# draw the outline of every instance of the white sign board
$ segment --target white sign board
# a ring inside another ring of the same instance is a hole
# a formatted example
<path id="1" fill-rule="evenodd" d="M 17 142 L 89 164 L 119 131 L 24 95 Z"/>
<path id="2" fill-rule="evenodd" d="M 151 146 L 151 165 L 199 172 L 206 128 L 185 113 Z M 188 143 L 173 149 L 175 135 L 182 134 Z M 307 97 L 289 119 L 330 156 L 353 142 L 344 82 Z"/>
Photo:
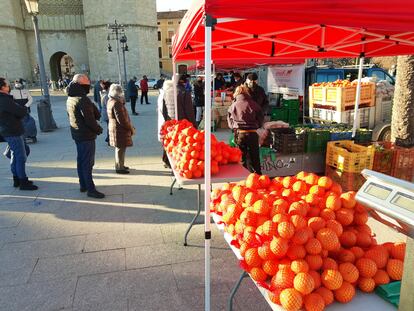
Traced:
<path id="1" fill-rule="evenodd" d="M 268 66 L 268 76 L 267 80 L 268 92 L 302 96 L 304 95 L 304 86 L 305 64 L 300 65 L 274 66 Z"/>

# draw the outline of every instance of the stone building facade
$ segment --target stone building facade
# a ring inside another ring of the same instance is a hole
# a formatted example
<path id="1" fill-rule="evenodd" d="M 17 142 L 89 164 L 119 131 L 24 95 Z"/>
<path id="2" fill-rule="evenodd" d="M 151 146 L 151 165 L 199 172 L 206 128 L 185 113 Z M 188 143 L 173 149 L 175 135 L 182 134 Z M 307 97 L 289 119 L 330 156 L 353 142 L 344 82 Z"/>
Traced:
<path id="1" fill-rule="evenodd" d="M 126 26 L 125 33 L 128 39 L 129 51 L 126 52 L 126 65 L 128 78 L 134 75 L 139 76 L 146 75 L 150 77 L 159 77 L 159 66 L 157 48 L 157 17 L 155 0 L 124 0 L 117 2 L 110 0 L 40 0 L 38 20 L 47 76 L 54 81 L 66 75 L 70 76 L 76 73 L 88 73 L 93 81 L 100 78 L 116 81 L 118 77 L 117 54 L 114 48 L 112 53 L 107 50 L 108 43 L 107 39 L 108 33 L 107 24 L 112 23 L 116 20 Z M 0 60 L 0 76 L 4 76 L 11 80 L 18 78 L 23 78 L 29 81 L 36 81 L 38 77 L 34 70 L 37 65 L 37 52 L 31 18 L 28 14 L 23 0 L 1 0 L 3 12 L 0 22 L 0 48 L 3 56 Z M 111 42 L 111 46 L 115 46 L 115 42 Z M 122 77 L 124 76 L 122 63 Z"/>

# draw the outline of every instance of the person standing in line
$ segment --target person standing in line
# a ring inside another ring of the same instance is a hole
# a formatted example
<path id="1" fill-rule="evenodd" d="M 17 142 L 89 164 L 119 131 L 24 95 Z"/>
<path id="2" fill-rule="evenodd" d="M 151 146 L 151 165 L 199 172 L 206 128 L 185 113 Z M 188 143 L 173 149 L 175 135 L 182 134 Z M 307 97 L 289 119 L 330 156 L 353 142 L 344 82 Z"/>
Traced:
<path id="1" fill-rule="evenodd" d="M 203 116 L 204 104 L 205 100 L 204 93 L 204 83 L 203 78 L 202 76 L 198 76 L 196 81 L 194 84 L 194 99 L 196 110 L 196 122 L 198 128 Z"/>
<path id="2" fill-rule="evenodd" d="M 148 79 L 146 75 L 145 76 L 144 74 L 143 79 L 140 80 L 141 97 L 140 102 L 141 100 L 141 105 L 143 104 L 143 100 L 145 96 L 145 100 L 146 104 L 151 104 L 148 101 Z"/>
<path id="3" fill-rule="evenodd" d="M 240 73 L 236 72 L 236 74 L 235 72 L 233 76 L 234 78 L 234 84 L 233 82 L 232 86 L 234 89 L 243 84 L 243 81 L 241 76 Z"/>
<path id="4" fill-rule="evenodd" d="M 160 92 L 161 94 L 161 90 L 162 90 L 165 79 L 164 75 L 162 74 L 161 73 L 160 78 L 157 82 L 156 85 L 157 88 Z"/>
<path id="5" fill-rule="evenodd" d="M 214 89 L 215 91 L 224 89 L 225 87 L 225 81 L 222 73 L 217 73 L 215 78 L 214 81 Z"/>
<path id="6" fill-rule="evenodd" d="M 127 86 L 127 96 L 130 100 L 131 104 L 131 110 L 133 115 L 138 115 L 140 114 L 136 112 L 136 103 L 138 96 L 138 90 L 136 85 L 137 77 L 134 76 L 128 83 Z"/>
<path id="7" fill-rule="evenodd" d="M 259 86 L 257 81 L 258 77 L 256 73 L 251 73 L 247 75 L 247 76 L 245 84 L 248 88 L 250 96 L 257 104 L 261 107 L 264 114 L 266 113 L 269 106 L 269 101 L 267 96 L 264 90 L 261 86 Z"/>
<path id="8" fill-rule="evenodd" d="M 261 171 L 259 151 L 259 137 L 256 130 L 263 125 L 264 117 L 262 109 L 249 95 L 249 90 L 246 85 L 242 85 L 237 87 L 234 93 L 234 101 L 228 111 L 228 115 L 227 117 L 229 128 L 233 130 L 236 144 L 242 152 L 242 164 L 250 171 L 261 175 Z"/>
<path id="9" fill-rule="evenodd" d="M 11 167 L 11 171 L 13 175 L 13 186 L 17 187 L 21 190 L 36 190 L 39 188 L 28 179 L 25 169 L 26 159 L 27 161 L 26 147 L 23 136 L 24 130 L 22 120 L 27 115 L 27 108 L 16 103 L 10 93 L 10 85 L 5 78 L 0 78 L 0 134 L 7 143 L 10 149 Z"/>
<path id="10" fill-rule="evenodd" d="M 100 114 L 97 108 L 94 104 L 87 96 L 90 89 L 90 80 L 85 74 L 76 74 L 72 80 L 68 87 L 67 111 L 69 119 L 72 138 L 75 142 L 77 150 L 77 170 L 79 178 L 80 188 L 80 192 L 87 192 L 87 196 L 94 198 L 102 199 L 106 196 L 97 190 L 93 181 L 92 174 L 95 158 L 95 154 L 96 146 L 95 142 L 97 135 L 101 134 L 103 130 L 99 124 Z"/>
<path id="11" fill-rule="evenodd" d="M 102 108 L 101 103 L 100 93 L 102 90 L 102 80 L 97 80 L 94 86 L 94 100 L 95 102 L 98 106 L 99 112 L 102 112 Z M 89 91 L 88 92 L 89 94 Z"/>
<path id="12" fill-rule="evenodd" d="M 109 142 L 109 125 L 108 127 L 109 121 L 107 111 L 107 104 L 109 97 L 108 98 L 109 89 L 112 83 L 109 81 L 104 81 L 102 85 L 103 85 L 103 89 L 100 94 L 101 98 L 102 109 L 101 120 L 105 122 L 107 128 L 105 142 L 107 142 L 108 146 L 110 145 Z"/>
<path id="13" fill-rule="evenodd" d="M 110 145 L 115 148 L 115 169 L 117 174 L 129 174 L 129 168 L 124 165 L 126 148 L 133 145 L 132 137 L 136 131 L 131 122 L 126 108 L 125 107 L 125 100 L 123 90 L 121 86 L 117 84 L 112 84 L 109 90 L 108 97 L 109 97 L 107 109 L 109 124 L 109 135 Z"/>

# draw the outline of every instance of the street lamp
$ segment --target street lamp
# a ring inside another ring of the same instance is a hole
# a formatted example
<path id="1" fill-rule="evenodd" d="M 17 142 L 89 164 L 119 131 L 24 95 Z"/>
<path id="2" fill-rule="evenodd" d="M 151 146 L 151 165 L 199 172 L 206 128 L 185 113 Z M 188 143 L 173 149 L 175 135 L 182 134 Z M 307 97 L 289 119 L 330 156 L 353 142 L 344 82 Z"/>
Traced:
<path id="1" fill-rule="evenodd" d="M 39 123 L 41 131 L 45 132 L 47 131 L 51 131 L 57 128 L 56 124 L 53 117 L 52 113 L 50 100 L 49 89 L 47 84 L 45 68 L 42 50 L 38 26 L 38 20 L 37 16 L 39 13 L 39 0 L 25 0 L 25 2 L 29 15 L 31 15 L 33 24 L 37 48 L 40 78 L 41 87 L 43 90 L 43 100 L 39 101 L 37 106 Z"/>
<path id="2" fill-rule="evenodd" d="M 125 26 L 121 24 L 118 24 L 116 20 L 114 24 L 108 24 L 107 27 L 109 31 L 107 38 L 108 44 L 108 52 L 112 52 L 112 47 L 110 44 L 111 39 L 116 41 L 117 58 L 118 64 L 118 78 L 121 85 L 123 84 L 122 80 L 121 71 L 120 48 L 120 42 L 122 46 L 124 68 L 124 72 L 125 86 L 127 81 L 126 70 L 125 52 L 128 51 L 127 38 L 125 34 Z"/>
<path id="3" fill-rule="evenodd" d="M 124 73 L 124 75 L 125 87 L 127 83 L 127 78 L 126 63 L 125 52 L 129 50 L 129 48 L 127 44 L 127 38 L 125 34 L 123 36 L 122 35 L 120 40 L 121 44 L 121 47 L 123 55 Z"/>

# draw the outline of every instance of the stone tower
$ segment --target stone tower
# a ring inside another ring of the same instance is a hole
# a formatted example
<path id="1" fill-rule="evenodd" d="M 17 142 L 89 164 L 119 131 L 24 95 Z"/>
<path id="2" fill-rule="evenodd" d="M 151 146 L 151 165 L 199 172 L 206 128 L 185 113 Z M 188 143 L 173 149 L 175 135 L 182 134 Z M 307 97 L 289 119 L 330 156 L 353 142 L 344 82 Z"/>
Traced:
<path id="1" fill-rule="evenodd" d="M 20 2 L 13 0 L 2 0 L 2 17 L 0 20 L 0 44 L 1 48 L 0 67 L 0 76 L 13 80 L 22 77 L 29 77 L 31 74 L 31 69 L 29 60 L 28 49 L 25 35 L 24 22 Z"/>
<path id="2" fill-rule="evenodd" d="M 114 41 L 111 42 L 113 52 L 108 52 L 107 47 L 108 43 L 107 38 L 108 33 L 107 24 L 116 22 L 127 26 L 125 33 L 128 39 L 128 44 L 129 50 L 126 54 L 127 74 L 128 79 L 135 75 L 139 78 L 143 75 L 155 78 L 159 76 L 157 29 L 156 0 L 125 0 L 121 1 L 105 0 L 83 0 L 83 7 L 88 50 L 90 71 L 92 80 L 100 78 L 116 81 L 118 77 L 117 55 Z M 123 65 L 121 56 L 122 77 L 123 79 Z"/>

